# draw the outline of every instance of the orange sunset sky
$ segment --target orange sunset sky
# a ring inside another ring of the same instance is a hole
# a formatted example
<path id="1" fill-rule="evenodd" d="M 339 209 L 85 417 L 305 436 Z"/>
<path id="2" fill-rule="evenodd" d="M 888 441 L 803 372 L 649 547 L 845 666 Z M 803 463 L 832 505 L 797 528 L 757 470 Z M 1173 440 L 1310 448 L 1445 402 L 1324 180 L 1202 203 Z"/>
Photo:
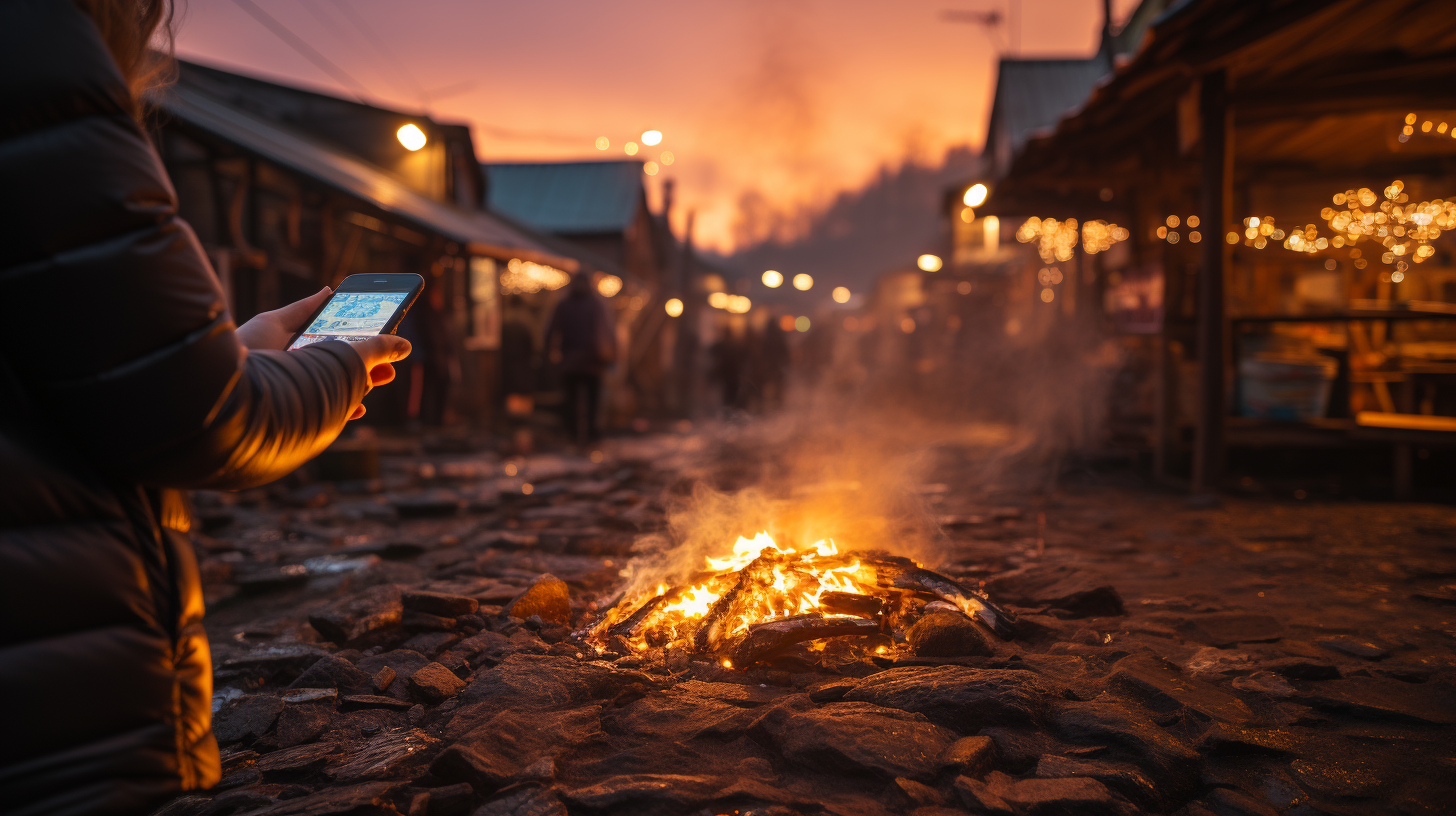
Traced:
<path id="1" fill-rule="evenodd" d="M 740 198 L 755 192 L 784 213 L 824 205 L 834 194 L 863 185 L 881 167 L 909 160 L 934 164 L 952 144 L 981 145 L 1001 43 L 1011 32 L 943 21 L 942 9 L 1007 10 L 1007 0 L 985 2 L 829 0 L 694 2 L 539 0 L 535 2 L 473 2 L 462 0 L 185 0 L 177 36 L 178 56 L 223 68 L 473 125 L 480 160 L 624 158 L 623 145 L 648 128 L 664 132 L 663 143 L 636 156 L 649 160 L 670 149 L 677 161 L 648 182 L 653 195 L 664 177 L 677 179 L 679 225 L 687 208 L 697 212 L 695 240 L 724 253 L 746 240 L 737 218 Z M 1100 0 L 1019 0 L 1021 56 L 1084 56 L 1096 51 L 1101 16 Z M 298 53 L 244 10 L 251 1 L 348 75 L 339 80 Z M 1115 2 L 1114 17 L 1124 18 L 1135 2 Z M 612 142 L 605 152 L 593 146 L 600 135 Z"/>

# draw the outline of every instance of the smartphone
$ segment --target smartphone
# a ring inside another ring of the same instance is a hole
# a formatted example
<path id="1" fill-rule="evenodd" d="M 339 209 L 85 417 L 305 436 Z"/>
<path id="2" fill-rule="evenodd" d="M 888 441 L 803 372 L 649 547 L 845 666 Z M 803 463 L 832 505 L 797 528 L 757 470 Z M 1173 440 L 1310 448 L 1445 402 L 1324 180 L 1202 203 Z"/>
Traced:
<path id="1" fill-rule="evenodd" d="M 335 340 L 357 343 L 379 334 L 393 334 L 424 286 L 424 278 L 417 273 L 398 274 L 354 274 L 344 279 L 328 301 L 305 323 L 305 327 L 288 344 L 288 350 L 298 349 L 317 342 Z"/>

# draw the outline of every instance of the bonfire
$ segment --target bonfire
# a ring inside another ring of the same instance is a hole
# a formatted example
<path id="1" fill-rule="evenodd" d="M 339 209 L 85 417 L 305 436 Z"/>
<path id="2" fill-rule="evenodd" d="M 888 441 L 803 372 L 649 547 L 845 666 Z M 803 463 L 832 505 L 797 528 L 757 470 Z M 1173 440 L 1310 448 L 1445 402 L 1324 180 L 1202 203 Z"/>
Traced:
<path id="1" fill-rule="evenodd" d="M 867 654 L 885 656 L 898 649 L 911 625 L 926 613 L 944 611 L 963 616 L 1004 640 L 1014 635 L 1014 618 L 981 593 L 907 558 L 876 551 L 842 552 L 830 538 L 799 549 L 780 546 L 768 532 L 760 532 L 752 538 L 739 537 L 730 553 L 720 558 L 706 557 L 704 569 L 683 586 L 656 585 L 655 590 L 624 595 L 591 629 L 589 640 L 601 649 L 623 652 L 674 648 L 714 657 L 729 669 L 780 658 L 804 643 L 809 650 L 822 650 L 827 639 L 840 639 Z"/>

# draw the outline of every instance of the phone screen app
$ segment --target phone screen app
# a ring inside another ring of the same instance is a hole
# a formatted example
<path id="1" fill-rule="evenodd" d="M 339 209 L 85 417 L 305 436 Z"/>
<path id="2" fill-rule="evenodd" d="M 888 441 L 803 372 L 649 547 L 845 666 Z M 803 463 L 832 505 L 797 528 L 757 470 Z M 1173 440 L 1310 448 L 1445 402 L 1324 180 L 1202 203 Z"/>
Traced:
<path id="1" fill-rule="evenodd" d="M 295 349 L 326 340 L 338 340 L 357 343 L 379 334 L 401 303 L 405 300 L 407 293 L 397 292 L 367 292 L 363 293 L 336 293 L 311 325 L 289 348 Z"/>

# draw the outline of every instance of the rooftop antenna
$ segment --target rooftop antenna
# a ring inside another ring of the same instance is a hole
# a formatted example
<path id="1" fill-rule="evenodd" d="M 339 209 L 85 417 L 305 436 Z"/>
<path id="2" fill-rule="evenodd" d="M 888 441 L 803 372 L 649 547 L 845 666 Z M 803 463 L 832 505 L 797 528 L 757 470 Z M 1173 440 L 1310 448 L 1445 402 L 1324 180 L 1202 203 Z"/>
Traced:
<path id="1" fill-rule="evenodd" d="M 1007 6 L 1008 10 L 1004 18 L 1000 8 L 988 10 L 948 9 L 942 10 L 940 16 L 943 21 L 950 22 L 977 25 L 985 29 L 992 38 L 1001 53 L 1019 54 L 1019 0 L 1008 0 Z M 1009 20 L 1008 31 L 1011 41 L 1009 47 L 999 30 L 1004 19 Z"/>

